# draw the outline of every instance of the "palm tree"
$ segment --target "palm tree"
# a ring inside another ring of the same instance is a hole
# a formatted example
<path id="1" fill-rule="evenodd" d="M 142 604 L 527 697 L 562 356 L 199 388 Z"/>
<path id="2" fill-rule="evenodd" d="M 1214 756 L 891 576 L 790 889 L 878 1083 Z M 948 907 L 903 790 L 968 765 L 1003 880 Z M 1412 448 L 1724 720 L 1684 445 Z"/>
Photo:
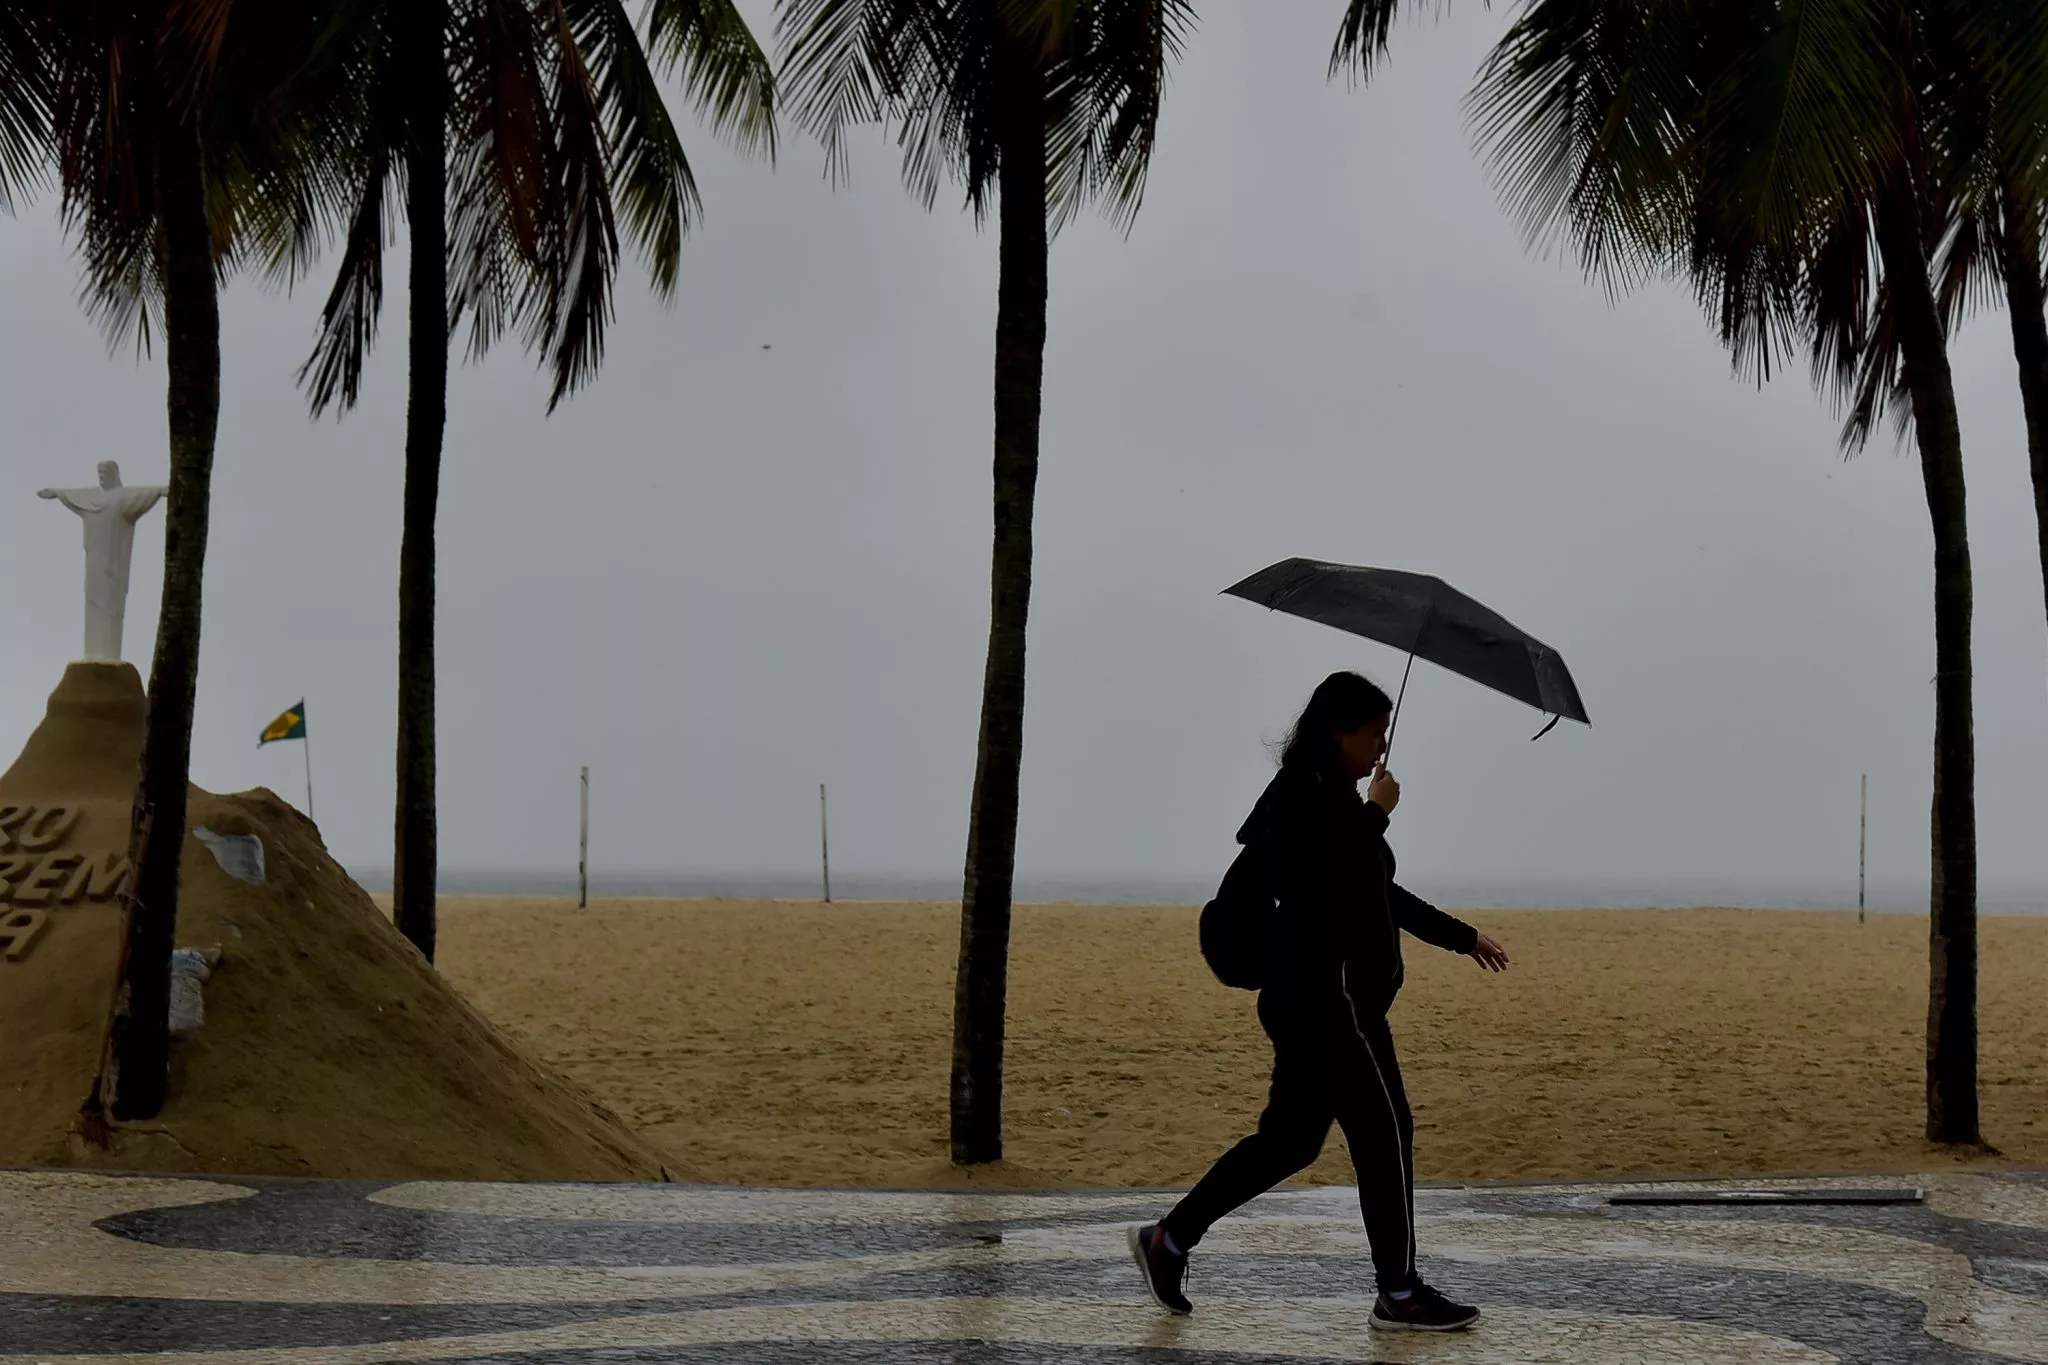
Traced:
<path id="1" fill-rule="evenodd" d="M 2023 188 L 2017 175 L 2009 175 L 1998 190 L 1990 262 L 2004 289 L 2026 424 L 2044 594 L 2044 606 L 2048 606 L 2048 293 L 2043 286 L 2042 238 L 2048 219 L 2048 197 L 2031 188 Z"/>
<path id="2" fill-rule="evenodd" d="M 1995 216 L 1989 221 L 1990 263 L 2004 290 L 2025 417 L 2044 594 L 2044 606 L 2048 606 L 2048 293 L 2043 286 L 2042 237 L 2048 221 L 2048 195 L 2029 185 L 2009 162 L 2003 167 L 1995 204 Z"/>
<path id="3" fill-rule="evenodd" d="M 2037 505 L 2044 587 L 2048 587 L 2048 319 L 2043 319 L 2042 234 L 2048 218 L 2048 190 L 2042 160 L 2048 135 L 2038 122 L 2041 113 L 2015 100 L 1992 75 L 2008 54 L 2039 50 L 2039 34 L 2011 28 L 2015 14 L 1996 5 L 1967 23 L 1930 23 L 1920 27 L 1927 81 L 1922 114 L 1934 126 L 1929 222 L 1941 225 L 1935 268 L 1943 317 L 1952 330 L 1968 309 L 2003 293 L 2013 338 Z M 1842 440 L 1845 451 L 1861 451 L 1888 414 L 1904 436 L 1911 423 L 1910 397 L 1880 298 L 1880 316 L 1868 330 L 1873 344 L 1839 375 L 1853 394 Z"/>
<path id="4" fill-rule="evenodd" d="M 435 537 L 451 333 L 467 315 L 475 356 L 513 324 L 546 354 L 554 375 L 549 408 L 594 374 L 601 359 L 618 256 L 618 214 L 649 257 L 656 289 L 666 297 L 676 283 L 681 239 L 699 205 L 693 174 L 660 92 L 658 72 L 679 67 L 715 129 L 773 153 L 773 81 L 770 66 L 730 0 L 650 0 L 645 48 L 621 0 L 362 0 L 357 55 L 363 118 L 347 149 L 347 224 L 340 270 L 324 311 L 318 347 L 301 373 L 315 412 L 354 405 L 381 307 L 384 233 L 394 181 L 403 184 L 410 233 L 408 383 L 399 598 L 399 675 L 394 907 L 396 925 L 430 962 L 436 939 L 437 824 L 435 790 Z"/>
<path id="5" fill-rule="evenodd" d="M 1935 542 L 1936 689 L 1927 1086 L 1929 1137 L 1944 1142 L 1980 1142 L 1976 1081 L 1976 867 L 1970 639 L 1972 595 L 1960 429 L 1934 258 L 1945 231 L 1942 100 L 1930 60 L 1933 35 L 1962 28 L 1959 0 L 1535 0 L 1486 63 L 1475 105 L 1508 204 L 1536 239 L 1566 237 L 1590 273 L 1621 289 L 1663 273 L 1688 278 L 1740 365 L 1766 379 L 1787 351 L 1804 349 L 1817 375 L 1854 408 L 1873 390 L 1902 394 L 1918 447 Z M 2044 68 L 2023 58 L 1991 77 L 2000 96 L 2027 103 L 2026 75 Z M 1975 0 L 2015 15 L 2030 0 Z"/>
<path id="6" fill-rule="evenodd" d="M 297 258 L 292 244 L 310 230 L 304 149 L 321 145 L 327 109 L 311 99 L 322 20 L 304 7 L 239 5 L 212 0 L 51 0 L 11 5 L 6 33 L 34 35 L 30 90 L 48 92 L 48 151 L 62 189 L 62 215 L 85 256 L 87 302 L 113 337 L 162 335 L 168 370 L 169 485 L 163 591 L 134 811 L 119 988 L 105 1058 L 87 1113 L 146 1119 L 160 1111 L 167 1083 L 169 962 L 176 928 L 220 372 L 218 292 L 220 276 L 243 258 L 267 253 L 274 268 L 288 272 Z M 5 98 L 10 134 L 34 130 L 18 91 Z M 32 152 L 33 144 L 14 141 L 9 178 Z M 305 100 L 286 93 L 303 72 Z"/>
<path id="7" fill-rule="evenodd" d="M 1938 267 L 1944 308 L 1953 322 L 1965 307 L 2001 291 L 2006 303 L 2026 424 L 2044 591 L 2044 606 L 2048 606 L 2048 317 L 2044 317 L 2042 238 L 2048 223 L 2048 126 L 2044 126 L 2041 72 L 2018 84 L 2001 73 L 2041 51 L 2048 18 L 2039 8 L 1998 4 L 1963 14 L 1938 14 L 1944 22 L 1926 31 L 1935 106 L 1941 125 L 1937 147 L 1951 182 L 1946 207 L 1949 227 Z M 1860 447 L 1887 401 L 1904 417 L 1903 393 L 1886 394 L 1878 381 L 1890 377 L 1888 364 L 1871 366 L 1846 438 Z"/>
<path id="8" fill-rule="evenodd" d="M 1922 150 L 1916 171 L 1925 245 L 1934 269 L 1936 302 L 1945 331 L 1953 329 L 1966 306 L 2004 285 L 2026 423 L 2045 588 L 2048 584 L 2048 320 L 2044 320 L 2041 248 L 2048 131 L 2048 16 L 2034 5 L 1924 0 L 1894 20 L 1914 102 L 1911 146 Z M 1873 288 L 1858 266 L 1871 255 L 1840 222 L 1821 247 L 1822 277 L 1835 283 L 1819 291 L 1816 315 L 1824 339 L 1814 355 L 1851 402 L 1843 448 L 1861 449 L 1888 410 L 1904 435 L 1918 409 L 1906 330 L 1887 282 Z M 1927 1045 L 1929 1136 L 1937 1140 L 1979 1142 L 1975 1077 L 1976 924 L 1950 901 L 1954 869 L 1939 869 L 1936 877 Z M 1941 778 L 1937 773 L 1935 826 L 1938 839 L 1945 819 Z"/>
<path id="9" fill-rule="evenodd" d="M 947 174 L 959 179 L 978 223 L 997 201 L 999 265 L 994 371 L 993 537 L 990 623 L 964 879 L 950 1091 L 950 1147 L 957 1164 L 992 1162 L 1002 1157 L 1001 1096 L 1008 951 L 1023 733 L 1027 620 L 1031 585 L 1033 504 L 1038 469 L 1050 234 L 1075 211 L 1097 197 L 1126 225 L 1140 208 L 1167 67 L 1194 19 L 1186 0 L 781 0 L 779 28 L 786 45 L 784 72 L 801 121 L 822 138 L 835 177 L 846 170 L 844 134 L 861 123 L 893 124 L 904 151 L 905 183 L 929 208 Z"/>

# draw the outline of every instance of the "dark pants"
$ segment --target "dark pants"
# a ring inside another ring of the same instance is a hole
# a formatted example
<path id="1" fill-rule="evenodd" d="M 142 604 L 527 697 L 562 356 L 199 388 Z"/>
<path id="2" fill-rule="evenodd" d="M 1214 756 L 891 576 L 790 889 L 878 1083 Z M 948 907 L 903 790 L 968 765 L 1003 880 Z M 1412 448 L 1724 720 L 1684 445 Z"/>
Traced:
<path id="1" fill-rule="evenodd" d="M 1259 1015 L 1276 1051 L 1270 1097 L 1256 1131 L 1227 1152 L 1163 1221 L 1168 1233 L 1183 1251 L 1193 1248 L 1214 1222 L 1314 1163 L 1334 1121 L 1342 1128 L 1355 1168 L 1362 1212 L 1380 1290 L 1406 1289 L 1416 1280 L 1413 1199 L 1413 1120 L 1402 1083 L 1391 1034 L 1383 1014 L 1369 1012 L 1362 1018 L 1346 1004 L 1333 1010 L 1297 1011 L 1268 993 L 1261 993 Z"/>

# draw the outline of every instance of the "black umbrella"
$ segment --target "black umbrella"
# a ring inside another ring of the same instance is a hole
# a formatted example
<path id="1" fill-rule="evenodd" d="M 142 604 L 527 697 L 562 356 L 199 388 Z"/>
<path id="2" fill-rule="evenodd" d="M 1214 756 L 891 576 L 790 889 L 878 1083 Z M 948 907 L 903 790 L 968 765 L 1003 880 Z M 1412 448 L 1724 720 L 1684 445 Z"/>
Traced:
<path id="1" fill-rule="evenodd" d="M 1558 652 L 1436 577 L 1393 570 L 1335 564 L 1296 558 L 1276 563 L 1224 591 L 1230 595 L 1379 641 L 1408 653 L 1408 671 L 1417 656 L 1550 714 L 1551 720 L 1535 738 L 1540 738 L 1564 718 L 1591 724 L 1570 673 Z M 1409 678 L 1405 670 L 1394 718 Z"/>

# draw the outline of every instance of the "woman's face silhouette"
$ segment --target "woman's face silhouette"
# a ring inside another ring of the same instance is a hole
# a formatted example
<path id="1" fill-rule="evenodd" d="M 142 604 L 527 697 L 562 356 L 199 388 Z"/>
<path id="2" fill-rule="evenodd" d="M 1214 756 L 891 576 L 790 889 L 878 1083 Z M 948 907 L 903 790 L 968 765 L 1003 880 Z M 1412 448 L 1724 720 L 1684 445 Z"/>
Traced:
<path id="1" fill-rule="evenodd" d="M 1390 716 L 1382 715 L 1349 732 L 1339 732 L 1335 735 L 1340 755 L 1348 776 L 1355 780 L 1362 779 L 1372 773 L 1385 754 Z"/>

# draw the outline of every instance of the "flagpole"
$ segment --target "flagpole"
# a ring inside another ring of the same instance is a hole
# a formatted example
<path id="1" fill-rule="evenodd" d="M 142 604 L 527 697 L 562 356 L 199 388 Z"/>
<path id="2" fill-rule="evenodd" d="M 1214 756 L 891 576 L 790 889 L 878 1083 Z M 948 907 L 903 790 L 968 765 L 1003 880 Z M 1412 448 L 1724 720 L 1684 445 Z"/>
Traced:
<path id="1" fill-rule="evenodd" d="M 820 792 L 821 867 L 824 903 L 832 903 L 829 863 L 829 833 L 827 819 L 827 793 L 825 784 L 820 784 Z"/>
<path id="2" fill-rule="evenodd" d="M 313 788 L 310 759 L 310 730 L 307 726 L 301 737 L 305 767 L 307 794 L 307 818 L 314 821 Z M 302 700 L 301 707 L 301 715 L 304 716 L 304 704 Z"/>
<path id="3" fill-rule="evenodd" d="M 1859 822 L 1859 881 L 1858 900 L 1859 924 L 1866 921 L 1867 850 L 1867 809 L 1868 779 L 1865 773 L 1861 780 L 1861 812 Z"/>

